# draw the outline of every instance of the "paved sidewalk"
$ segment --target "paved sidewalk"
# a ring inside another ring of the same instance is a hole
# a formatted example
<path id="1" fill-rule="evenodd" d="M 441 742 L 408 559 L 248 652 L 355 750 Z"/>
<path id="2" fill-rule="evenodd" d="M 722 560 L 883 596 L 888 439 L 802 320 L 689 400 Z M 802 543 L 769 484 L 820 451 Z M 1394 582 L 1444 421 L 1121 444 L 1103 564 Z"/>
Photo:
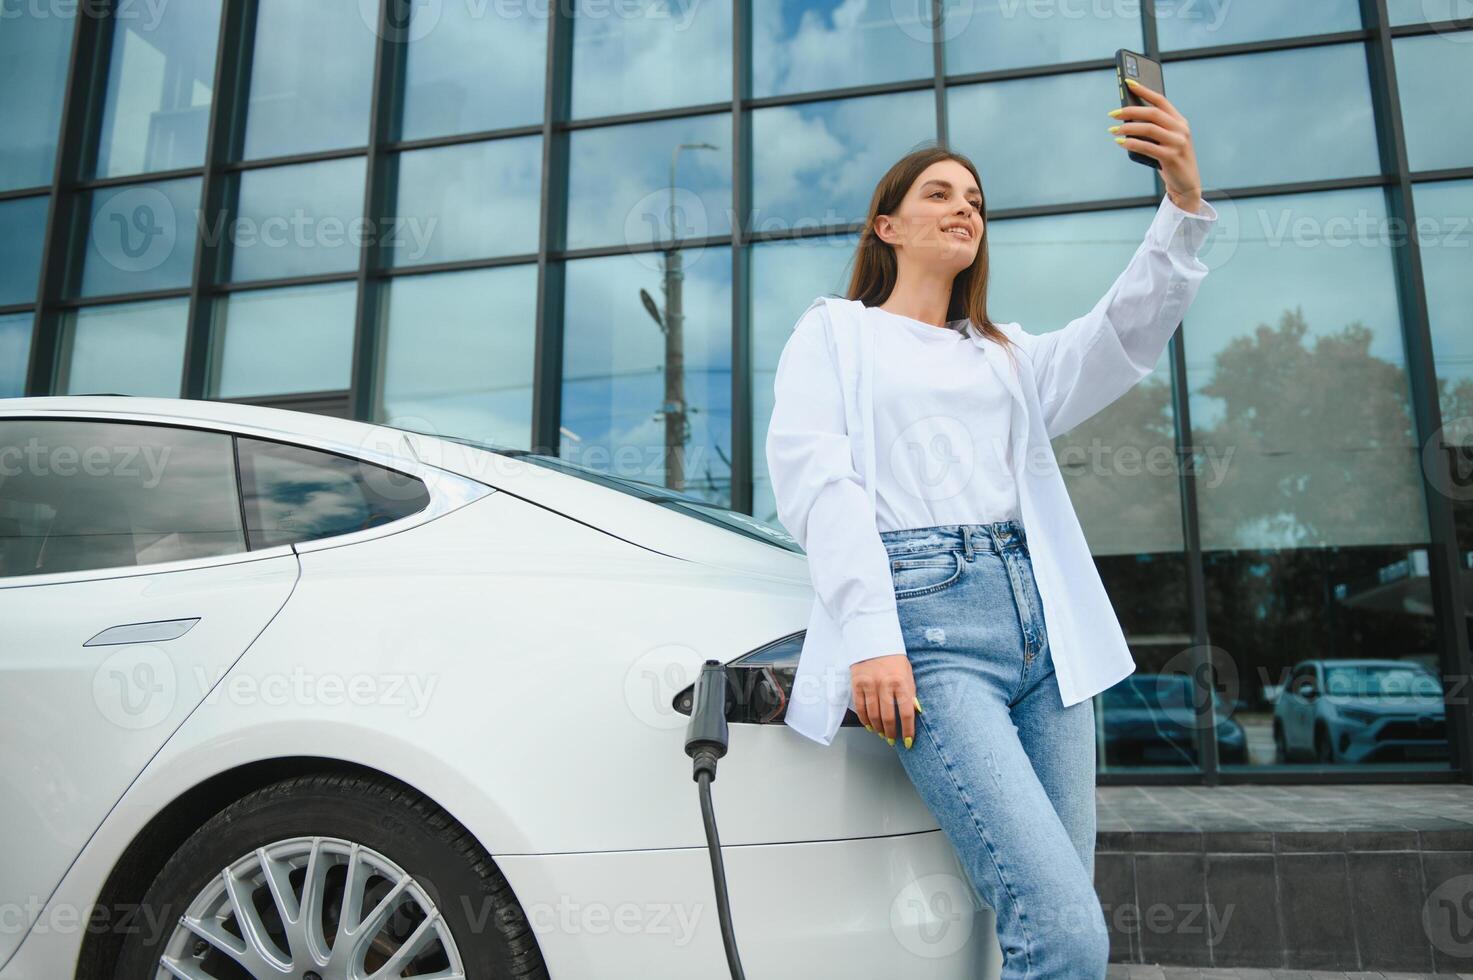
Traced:
<path id="1" fill-rule="evenodd" d="M 1443 973 L 1436 974 L 1406 973 L 1311 971 L 1287 969 L 1213 969 L 1151 965 L 1109 964 L 1107 976 L 1108 980 L 1473 980 L 1473 974 L 1461 973 L 1457 974 Z"/>

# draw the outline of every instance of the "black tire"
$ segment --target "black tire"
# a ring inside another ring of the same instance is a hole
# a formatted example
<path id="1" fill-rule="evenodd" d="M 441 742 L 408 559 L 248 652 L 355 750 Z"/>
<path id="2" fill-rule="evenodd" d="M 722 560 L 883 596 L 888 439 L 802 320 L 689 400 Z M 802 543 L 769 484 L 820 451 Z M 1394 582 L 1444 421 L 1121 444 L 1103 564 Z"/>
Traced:
<path id="1" fill-rule="evenodd" d="M 1336 753 L 1327 731 L 1322 728 L 1316 729 L 1314 743 L 1315 747 L 1316 761 L 1323 766 L 1337 763 Z"/>
<path id="2" fill-rule="evenodd" d="M 1275 747 L 1275 760 L 1276 764 L 1284 764 L 1290 761 L 1289 754 L 1282 727 L 1276 719 L 1273 726 L 1273 739 Z"/>
<path id="3" fill-rule="evenodd" d="M 349 774 L 320 774 L 289 778 L 252 792 L 207 820 L 165 864 L 146 892 L 138 921 L 145 926 L 129 932 L 117 962 L 114 980 L 152 980 L 180 916 L 222 870 L 259 847 L 297 837 L 335 837 L 373 849 L 411 876 L 437 906 L 452 937 L 468 978 L 475 980 L 547 980 L 548 973 L 524 912 L 495 862 L 467 830 L 427 797 L 386 779 Z"/>

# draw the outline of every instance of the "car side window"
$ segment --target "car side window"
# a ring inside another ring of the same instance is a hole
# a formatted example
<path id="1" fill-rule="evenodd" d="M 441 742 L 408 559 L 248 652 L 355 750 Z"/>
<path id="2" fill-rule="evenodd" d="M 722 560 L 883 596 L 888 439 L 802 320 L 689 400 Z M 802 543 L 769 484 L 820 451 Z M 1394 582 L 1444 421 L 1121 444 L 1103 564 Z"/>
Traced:
<path id="1" fill-rule="evenodd" d="M 86 419 L 0 419 L 0 578 L 132 566 L 245 553 L 246 543 L 237 497 L 231 437 L 226 434 L 180 427 Z"/>
<path id="2" fill-rule="evenodd" d="M 426 508 L 431 498 L 423 482 L 410 475 L 351 457 L 286 443 L 237 437 L 242 499 L 250 548 L 259 549 L 307 541 L 363 530 L 407 517 Z"/>

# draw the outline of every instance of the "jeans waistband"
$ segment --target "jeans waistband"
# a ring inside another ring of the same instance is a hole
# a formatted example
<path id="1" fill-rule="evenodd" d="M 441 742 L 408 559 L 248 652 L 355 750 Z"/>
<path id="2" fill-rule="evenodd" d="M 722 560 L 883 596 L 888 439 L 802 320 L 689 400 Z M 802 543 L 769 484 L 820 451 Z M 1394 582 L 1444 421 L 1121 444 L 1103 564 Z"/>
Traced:
<path id="1" fill-rule="evenodd" d="M 890 556 L 943 548 L 955 548 L 969 554 L 973 552 L 999 552 L 1012 549 L 1026 551 L 1026 537 L 1020 520 L 1013 519 L 987 523 L 948 525 L 918 528 L 908 528 L 880 532 L 880 538 Z"/>

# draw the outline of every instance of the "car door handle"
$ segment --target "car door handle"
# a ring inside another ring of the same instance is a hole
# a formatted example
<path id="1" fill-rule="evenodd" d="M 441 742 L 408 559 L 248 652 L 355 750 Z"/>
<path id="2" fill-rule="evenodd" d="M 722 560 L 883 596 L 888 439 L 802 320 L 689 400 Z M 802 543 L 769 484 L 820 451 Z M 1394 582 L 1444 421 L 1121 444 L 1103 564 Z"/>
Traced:
<path id="1" fill-rule="evenodd" d="M 187 633 L 194 625 L 200 621 L 199 617 L 118 625 L 105 629 L 83 643 L 83 647 L 150 642 L 160 642 L 175 639 Z"/>

